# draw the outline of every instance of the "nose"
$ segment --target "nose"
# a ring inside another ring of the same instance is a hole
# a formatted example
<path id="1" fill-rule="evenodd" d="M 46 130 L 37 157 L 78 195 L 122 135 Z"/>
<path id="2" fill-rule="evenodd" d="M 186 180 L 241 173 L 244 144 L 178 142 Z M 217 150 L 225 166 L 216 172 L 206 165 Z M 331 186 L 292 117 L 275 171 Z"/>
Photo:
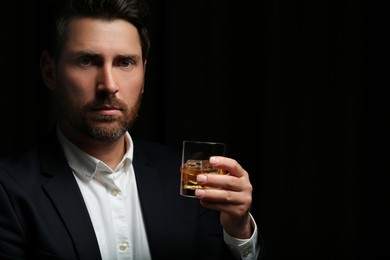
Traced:
<path id="1" fill-rule="evenodd" d="M 108 66 L 102 66 L 99 71 L 97 78 L 97 91 L 100 92 L 106 92 L 110 94 L 115 94 L 119 90 L 114 76 L 113 69 L 112 67 Z"/>

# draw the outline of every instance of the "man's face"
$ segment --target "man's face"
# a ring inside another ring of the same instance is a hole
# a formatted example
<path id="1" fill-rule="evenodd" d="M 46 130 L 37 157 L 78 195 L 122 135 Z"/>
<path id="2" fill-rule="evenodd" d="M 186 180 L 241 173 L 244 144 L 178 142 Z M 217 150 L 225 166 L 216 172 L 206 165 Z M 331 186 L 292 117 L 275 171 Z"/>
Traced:
<path id="1" fill-rule="evenodd" d="M 123 135 L 136 119 L 140 105 L 144 82 L 145 65 L 142 60 L 142 50 L 138 31 L 133 25 L 123 20 L 116 20 L 110 21 L 88 18 L 78 18 L 70 21 L 68 28 L 66 41 L 56 66 L 55 87 L 60 101 L 60 126 L 78 135 L 87 136 L 95 140 L 116 140 Z"/>

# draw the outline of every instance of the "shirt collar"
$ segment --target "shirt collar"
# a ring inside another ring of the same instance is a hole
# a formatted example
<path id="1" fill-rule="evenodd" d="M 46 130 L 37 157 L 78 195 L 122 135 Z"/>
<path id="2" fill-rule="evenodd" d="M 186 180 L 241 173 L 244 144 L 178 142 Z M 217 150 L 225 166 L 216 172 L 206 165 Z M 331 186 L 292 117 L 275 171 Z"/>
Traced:
<path id="1" fill-rule="evenodd" d="M 56 129 L 59 142 L 64 152 L 66 158 L 71 169 L 84 181 L 89 182 L 95 174 L 97 170 L 107 173 L 112 173 L 118 170 L 123 167 L 129 167 L 132 162 L 134 149 L 133 142 L 129 132 L 125 132 L 126 152 L 121 161 L 113 170 L 102 161 L 90 155 L 83 151 L 74 144 L 68 139 L 64 136 L 59 127 L 57 125 L 57 129 Z"/>

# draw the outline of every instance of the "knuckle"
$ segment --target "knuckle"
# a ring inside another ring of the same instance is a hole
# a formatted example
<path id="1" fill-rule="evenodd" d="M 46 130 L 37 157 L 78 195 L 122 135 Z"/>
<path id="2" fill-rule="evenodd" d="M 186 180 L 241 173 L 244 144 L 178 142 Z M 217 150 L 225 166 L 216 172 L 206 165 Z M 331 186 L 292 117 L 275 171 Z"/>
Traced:
<path id="1" fill-rule="evenodd" d="M 248 212 L 246 207 L 244 205 L 240 205 L 242 206 L 237 207 L 235 211 L 235 215 L 238 217 L 240 217 L 246 214 L 248 213 L 246 212 Z"/>
<path id="2" fill-rule="evenodd" d="M 248 183 L 246 188 L 251 194 L 253 191 L 253 185 L 252 187 L 251 183 Z"/>
<path id="3" fill-rule="evenodd" d="M 228 190 L 226 192 L 225 200 L 226 202 L 230 202 L 233 201 L 233 195 L 232 191 Z"/>

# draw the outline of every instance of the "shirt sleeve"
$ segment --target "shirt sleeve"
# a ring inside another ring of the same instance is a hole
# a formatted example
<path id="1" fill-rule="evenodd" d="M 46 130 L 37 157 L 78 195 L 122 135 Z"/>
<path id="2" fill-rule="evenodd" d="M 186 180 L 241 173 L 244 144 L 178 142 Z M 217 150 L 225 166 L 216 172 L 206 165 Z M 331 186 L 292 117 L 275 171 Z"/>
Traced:
<path id="1" fill-rule="evenodd" d="M 261 248 L 260 246 L 260 242 L 258 233 L 258 229 L 255 221 L 252 215 L 250 215 L 251 219 L 251 222 L 254 229 L 254 231 L 252 235 L 249 239 L 240 239 L 230 236 L 224 229 L 224 240 L 227 245 L 237 259 L 246 260 L 254 260 L 259 258 Z"/>

